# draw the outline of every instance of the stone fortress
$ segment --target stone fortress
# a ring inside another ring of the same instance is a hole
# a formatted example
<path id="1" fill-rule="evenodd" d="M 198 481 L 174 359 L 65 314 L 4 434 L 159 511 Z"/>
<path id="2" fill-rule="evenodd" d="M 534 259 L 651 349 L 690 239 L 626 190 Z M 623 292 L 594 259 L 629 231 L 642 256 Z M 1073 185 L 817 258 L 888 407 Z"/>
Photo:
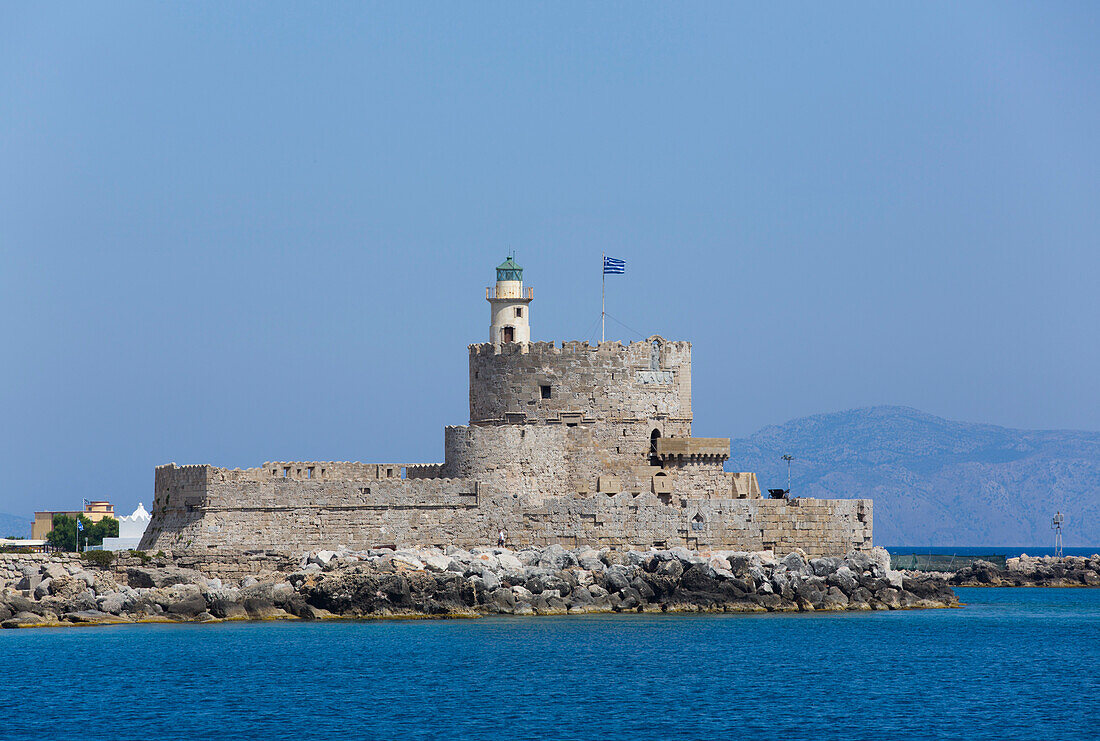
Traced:
<path id="1" fill-rule="evenodd" d="M 872 547 L 872 505 L 870 500 L 762 499 L 755 474 L 724 471 L 730 449 L 729 438 L 692 438 L 691 343 L 654 337 L 634 343 L 531 342 L 529 313 L 534 291 L 523 286 L 522 269 L 510 258 L 497 268 L 497 283 L 485 291 L 491 309 L 490 342 L 469 346 L 469 425 L 446 427 L 444 463 L 421 464 L 280 461 L 249 469 L 170 464 L 156 468 L 153 516 L 139 547 L 143 550 L 186 549 L 303 551 L 339 547 L 477 546 L 494 544 L 501 529 L 512 547 L 560 545 L 642 549 L 684 546 L 693 550 L 789 551 L 801 547 L 809 556 L 839 555 Z"/>

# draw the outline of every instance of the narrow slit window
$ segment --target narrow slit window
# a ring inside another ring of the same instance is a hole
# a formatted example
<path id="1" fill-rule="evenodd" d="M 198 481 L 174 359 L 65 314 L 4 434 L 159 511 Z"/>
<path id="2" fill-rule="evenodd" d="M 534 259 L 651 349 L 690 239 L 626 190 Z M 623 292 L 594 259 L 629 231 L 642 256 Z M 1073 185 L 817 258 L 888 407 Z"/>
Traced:
<path id="1" fill-rule="evenodd" d="M 522 318 L 523 316 L 523 308 L 521 307 L 516 307 L 515 310 L 515 317 L 518 318 Z"/>
<path id="2" fill-rule="evenodd" d="M 540 385 L 540 397 L 543 399 L 551 399 L 551 385 Z"/>

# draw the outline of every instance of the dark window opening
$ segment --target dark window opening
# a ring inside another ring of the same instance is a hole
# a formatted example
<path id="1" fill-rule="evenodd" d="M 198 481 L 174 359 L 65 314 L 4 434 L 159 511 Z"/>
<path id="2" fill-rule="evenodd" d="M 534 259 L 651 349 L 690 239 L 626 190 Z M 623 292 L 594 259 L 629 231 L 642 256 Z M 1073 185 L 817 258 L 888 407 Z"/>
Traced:
<path id="1" fill-rule="evenodd" d="M 515 310 L 515 317 L 520 318 L 524 317 L 523 316 L 523 308 L 521 307 L 516 307 Z"/>
<path id="2" fill-rule="evenodd" d="M 651 432 L 650 439 L 650 445 L 649 452 L 650 464 L 656 466 L 661 464 L 657 454 L 657 441 L 661 436 L 659 429 L 655 429 Z"/>
<path id="3" fill-rule="evenodd" d="M 551 399 L 551 385 L 540 385 L 540 395 L 542 399 Z"/>

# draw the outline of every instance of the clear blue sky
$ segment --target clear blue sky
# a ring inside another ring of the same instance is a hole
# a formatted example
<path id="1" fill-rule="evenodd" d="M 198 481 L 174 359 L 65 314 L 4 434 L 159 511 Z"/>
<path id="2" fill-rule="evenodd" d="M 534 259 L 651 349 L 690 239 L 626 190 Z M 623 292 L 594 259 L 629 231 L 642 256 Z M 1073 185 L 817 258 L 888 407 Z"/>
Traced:
<path id="1" fill-rule="evenodd" d="M 627 260 L 627 275 L 609 279 L 609 312 L 637 332 L 694 341 L 696 434 L 741 436 L 793 417 L 866 405 L 903 404 L 952 418 L 1022 427 L 1100 429 L 1100 6 L 1095 3 L 786 4 L 781 12 L 759 4 L 114 3 L 4 4 L 0 17 L 0 387 L 0 512 L 79 506 L 80 497 L 107 497 L 124 510 L 152 499 L 153 466 L 172 461 L 246 467 L 277 459 L 436 461 L 442 458 L 442 426 L 467 421 L 466 344 L 486 340 L 489 319 L 483 289 L 510 248 L 534 287 L 533 336 L 541 340 L 586 339 L 598 321 L 601 251 Z M 636 336 L 612 321 L 613 339 Z"/>

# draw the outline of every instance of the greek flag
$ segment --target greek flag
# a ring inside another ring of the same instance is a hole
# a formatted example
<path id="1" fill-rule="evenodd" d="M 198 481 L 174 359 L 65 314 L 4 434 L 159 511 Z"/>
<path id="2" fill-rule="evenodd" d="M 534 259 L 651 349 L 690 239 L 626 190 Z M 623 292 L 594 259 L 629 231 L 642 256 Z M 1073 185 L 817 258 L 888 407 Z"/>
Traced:
<path id="1" fill-rule="evenodd" d="M 83 523 L 82 521 L 78 520 L 77 523 L 77 529 L 78 531 L 82 531 L 84 530 Z"/>
<path id="2" fill-rule="evenodd" d="M 625 274 L 625 261 L 620 259 L 605 256 L 603 264 L 603 274 Z"/>

